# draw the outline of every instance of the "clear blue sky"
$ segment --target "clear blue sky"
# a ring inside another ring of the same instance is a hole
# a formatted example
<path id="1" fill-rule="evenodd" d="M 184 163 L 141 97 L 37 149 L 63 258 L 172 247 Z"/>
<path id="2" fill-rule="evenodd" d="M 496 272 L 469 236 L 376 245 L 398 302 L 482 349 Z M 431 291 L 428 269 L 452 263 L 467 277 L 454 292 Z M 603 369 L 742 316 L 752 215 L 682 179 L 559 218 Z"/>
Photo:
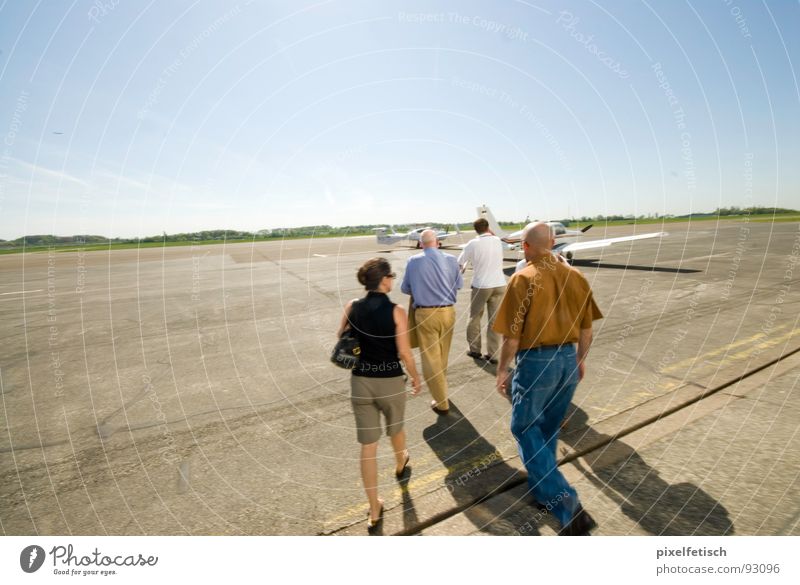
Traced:
<path id="1" fill-rule="evenodd" d="M 0 239 L 40 233 L 87 233 L 123 237 L 216 228 L 257 230 L 282 226 L 472 220 L 476 206 L 487 202 L 500 220 L 547 219 L 605 213 L 683 213 L 733 205 L 800 207 L 800 96 L 798 89 L 800 6 L 797 2 L 712 1 L 694 2 L 504 2 L 260 1 L 222 2 L 95 0 L 4 2 L 0 10 Z"/>

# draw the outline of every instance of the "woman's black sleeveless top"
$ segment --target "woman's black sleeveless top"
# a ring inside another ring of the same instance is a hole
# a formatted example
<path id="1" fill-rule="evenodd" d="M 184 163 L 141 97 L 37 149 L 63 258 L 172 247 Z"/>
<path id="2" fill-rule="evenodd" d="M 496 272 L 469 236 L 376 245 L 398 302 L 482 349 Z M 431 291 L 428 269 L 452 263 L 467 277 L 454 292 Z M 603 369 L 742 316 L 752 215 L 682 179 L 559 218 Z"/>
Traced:
<path id="1" fill-rule="evenodd" d="M 400 376 L 404 374 L 398 356 L 395 337 L 396 330 L 393 313 L 395 305 L 386 294 L 371 290 L 365 297 L 354 302 L 352 306 L 349 318 L 350 325 L 357 334 L 361 350 L 359 364 L 353 370 L 353 375 L 367 377 L 384 378 Z"/>

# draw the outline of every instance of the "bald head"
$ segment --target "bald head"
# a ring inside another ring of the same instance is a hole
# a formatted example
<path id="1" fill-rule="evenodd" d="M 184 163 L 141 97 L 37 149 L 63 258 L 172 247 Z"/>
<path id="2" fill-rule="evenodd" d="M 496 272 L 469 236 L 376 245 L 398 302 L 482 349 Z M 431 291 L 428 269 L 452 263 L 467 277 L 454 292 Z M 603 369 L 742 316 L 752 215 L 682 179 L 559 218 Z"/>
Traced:
<path id="1" fill-rule="evenodd" d="M 522 241 L 526 243 L 525 250 L 525 258 L 529 261 L 538 257 L 550 254 L 554 242 L 551 227 L 545 223 L 541 222 L 533 222 L 526 225 L 522 233 Z"/>
<path id="2" fill-rule="evenodd" d="M 437 238 L 436 234 L 433 230 L 427 229 L 422 232 L 420 236 L 420 240 L 423 248 L 433 247 L 437 245 Z"/>

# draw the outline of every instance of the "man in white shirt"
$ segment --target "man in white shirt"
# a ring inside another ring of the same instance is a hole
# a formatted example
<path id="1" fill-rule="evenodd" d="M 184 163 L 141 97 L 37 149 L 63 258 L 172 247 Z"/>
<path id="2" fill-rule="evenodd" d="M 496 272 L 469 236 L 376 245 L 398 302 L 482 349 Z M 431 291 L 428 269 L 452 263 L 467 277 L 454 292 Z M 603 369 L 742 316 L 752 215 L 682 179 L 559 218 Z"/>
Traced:
<path id="1" fill-rule="evenodd" d="M 458 263 L 462 271 L 466 271 L 467 263 L 473 266 L 473 275 L 471 289 L 470 319 L 467 328 L 467 340 L 469 345 L 468 356 L 477 359 L 484 359 L 496 365 L 500 346 L 500 336 L 492 330 L 493 322 L 506 290 L 506 282 L 503 270 L 503 245 L 500 239 L 491 233 L 487 219 L 479 218 L 473 225 L 478 236 L 467 244 L 458 259 Z M 488 309 L 487 340 L 487 353 L 484 357 L 481 353 L 481 321 L 485 309 Z"/>

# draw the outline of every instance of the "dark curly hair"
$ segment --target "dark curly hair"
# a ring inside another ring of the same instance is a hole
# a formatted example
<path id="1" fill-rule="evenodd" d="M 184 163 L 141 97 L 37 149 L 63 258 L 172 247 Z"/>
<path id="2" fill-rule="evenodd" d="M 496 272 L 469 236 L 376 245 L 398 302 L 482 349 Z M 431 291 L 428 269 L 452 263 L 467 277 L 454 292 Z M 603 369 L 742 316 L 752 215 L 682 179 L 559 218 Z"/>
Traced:
<path id="1" fill-rule="evenodd" d="M 359 269 L 357 274 L 358 282 L 365 287 L 367 291 L 372 291 L 377 289 L 384 277 L 389 276 L 392 272 L 390 264 L 385 258 L 379 257 L 368 259 Z"/>

